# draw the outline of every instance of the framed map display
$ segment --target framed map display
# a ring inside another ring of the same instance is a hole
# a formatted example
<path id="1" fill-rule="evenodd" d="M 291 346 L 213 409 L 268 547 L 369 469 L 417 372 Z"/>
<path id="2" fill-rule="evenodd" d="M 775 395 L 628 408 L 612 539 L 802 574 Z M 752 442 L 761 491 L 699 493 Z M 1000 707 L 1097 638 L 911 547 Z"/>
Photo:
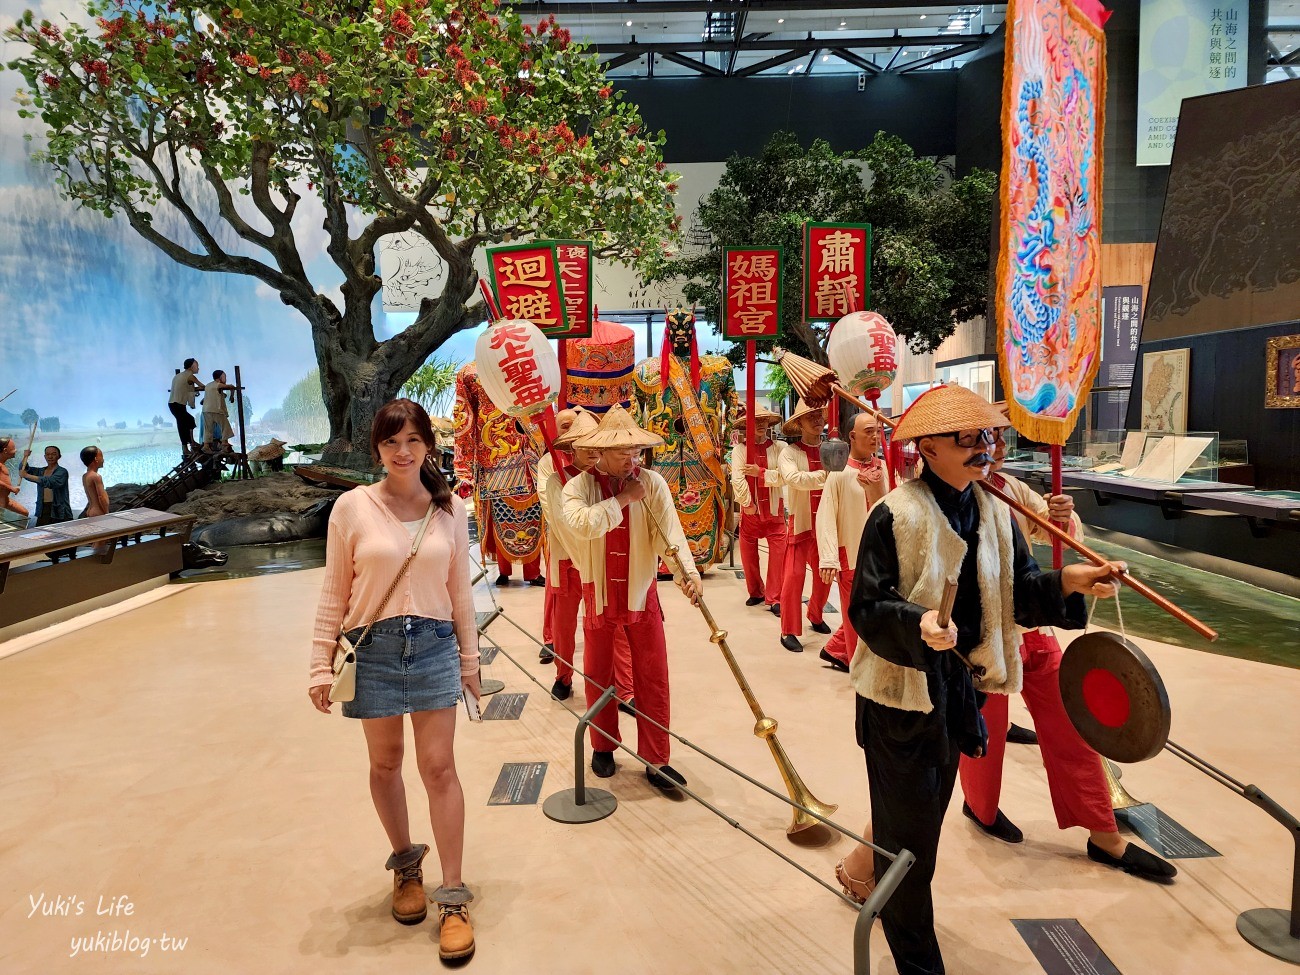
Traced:
<path id="1" fill-rule="evenodd" d="M 1187 429 L 1187 403 L 1190 348 L 1148 352 L 1143 355 L 1143 373 L 1141 409 L 1141 430 L 1185 434 Z"/>

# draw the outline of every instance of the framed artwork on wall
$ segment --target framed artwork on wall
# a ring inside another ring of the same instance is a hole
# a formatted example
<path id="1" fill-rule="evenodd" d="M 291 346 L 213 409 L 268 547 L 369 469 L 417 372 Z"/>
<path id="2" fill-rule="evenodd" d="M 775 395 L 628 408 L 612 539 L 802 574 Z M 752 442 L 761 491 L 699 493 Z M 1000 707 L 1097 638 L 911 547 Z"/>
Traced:
<path id="1" fill-rule="evenodd" d="M 1147 431 L 1186 434 L 1190 348 L 1146 352 L 1143 356 L 1143 374 L 1141 413 L 1141 429 Z"/>
<path id="2" fill-rule="evenodd" d="M 1275 336 L 1267 340 L 1266 369 L 1266 408 L 1300 408 L 1300 335 Z"/>

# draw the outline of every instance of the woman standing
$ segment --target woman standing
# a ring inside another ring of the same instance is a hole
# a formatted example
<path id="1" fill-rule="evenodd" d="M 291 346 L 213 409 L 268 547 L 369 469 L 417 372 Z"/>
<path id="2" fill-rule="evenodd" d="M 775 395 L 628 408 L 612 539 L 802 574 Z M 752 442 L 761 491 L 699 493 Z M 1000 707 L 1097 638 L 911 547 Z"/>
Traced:
<path id="1" fill-rule="evenodd" d="M 371 435 L 371 453 L 388 473 L 384 481 L 344 493 L 334 506 L 328 531 L 326 573 L 315 626 L 309 693 L 315 708 L 328 714 L 333 652 L 341 630 L 356 646 L 356 687 L 354 699 L 343 704 L 344 717 L 360 718 L 369 750 L 371 797 L 393 850 L 386 867 L 394 872 L 392 914 L 397 921 L 411 925 L 424 920 L 427 911 L 421 866 L 429 846 L 411 842 L 402 774 L 405 714 L 411 715 L 417 764 L 427 795 L 443 881 L 433 896 L 440 913 L 440 956 L 445 960 L 469 958 L 475 947 L 467 907 L 472 895 L 461 880 L 465 801 L 454 763 L 456 708 L 462 692 L 480 697 L 478 635 L 470 578 L 467 512 L 462 501 L 454 497 L 436 465 L 435 437 L 425 410 L 406 398 L 387 403 L 376 416 Z M 392 586 L 423 525 L 421 543 L 405 574 Z"/>
<path id="2" fill-rule="evenodd" d="M 68 471 L 60 465 L 61 450 L 52 444 L 44 449 L 45 467 L 29 465 L 30 448 L 24 451 L 20 467 L 23 479 L 37 484 L 36 525 L 40 526 L 74 520 L 70 504 Z M 75 549 L 47 553 L 50 561 L 57 563 L 61 556 L 73 557 Z"/>

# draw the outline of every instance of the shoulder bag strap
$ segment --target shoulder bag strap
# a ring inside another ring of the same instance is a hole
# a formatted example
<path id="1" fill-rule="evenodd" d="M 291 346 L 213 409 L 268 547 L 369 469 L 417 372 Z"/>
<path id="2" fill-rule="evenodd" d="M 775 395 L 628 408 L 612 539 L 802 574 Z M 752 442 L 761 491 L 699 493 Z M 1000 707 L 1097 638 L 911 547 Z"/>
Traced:
<path id="1" fill-rule="evenodd" d="M 360 646 L 392 597 L 396 588 L 406 573 L 412 561 L 418 552 L 426 532 L 427 526 L 435 510 L 435 506 L 432 500 L 413 541 L 411 549 L 391 584 L 374 616 L 367 624 L 356 644 Z"/>

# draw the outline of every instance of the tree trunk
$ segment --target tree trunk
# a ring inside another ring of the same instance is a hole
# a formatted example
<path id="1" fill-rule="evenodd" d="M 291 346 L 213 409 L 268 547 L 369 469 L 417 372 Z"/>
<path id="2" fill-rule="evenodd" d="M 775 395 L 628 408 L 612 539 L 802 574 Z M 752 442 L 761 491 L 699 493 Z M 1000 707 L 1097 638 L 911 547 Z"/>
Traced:
<path id="1" fill-rule="evenodd" d="M 311 310 L 314 348 L 320 371 L 322 395 L 330 425 L 330 442 L 325 451 L 352 466 L 370 467 L 370 434 L 374 419 L 381 407 L 396 397 L 407 380 L 450 336 L 482 319 L 464 304 L 472 296 L 477 276 L 470 261 L 465 268 L 452 268 L 445 289 L 437 300 L 427 299 L 415 323 L 402 332 L 382 342 L 375 342 L 370 301 L 349 301 L 346 312 L 340 316 L 336 308 Z"/>

